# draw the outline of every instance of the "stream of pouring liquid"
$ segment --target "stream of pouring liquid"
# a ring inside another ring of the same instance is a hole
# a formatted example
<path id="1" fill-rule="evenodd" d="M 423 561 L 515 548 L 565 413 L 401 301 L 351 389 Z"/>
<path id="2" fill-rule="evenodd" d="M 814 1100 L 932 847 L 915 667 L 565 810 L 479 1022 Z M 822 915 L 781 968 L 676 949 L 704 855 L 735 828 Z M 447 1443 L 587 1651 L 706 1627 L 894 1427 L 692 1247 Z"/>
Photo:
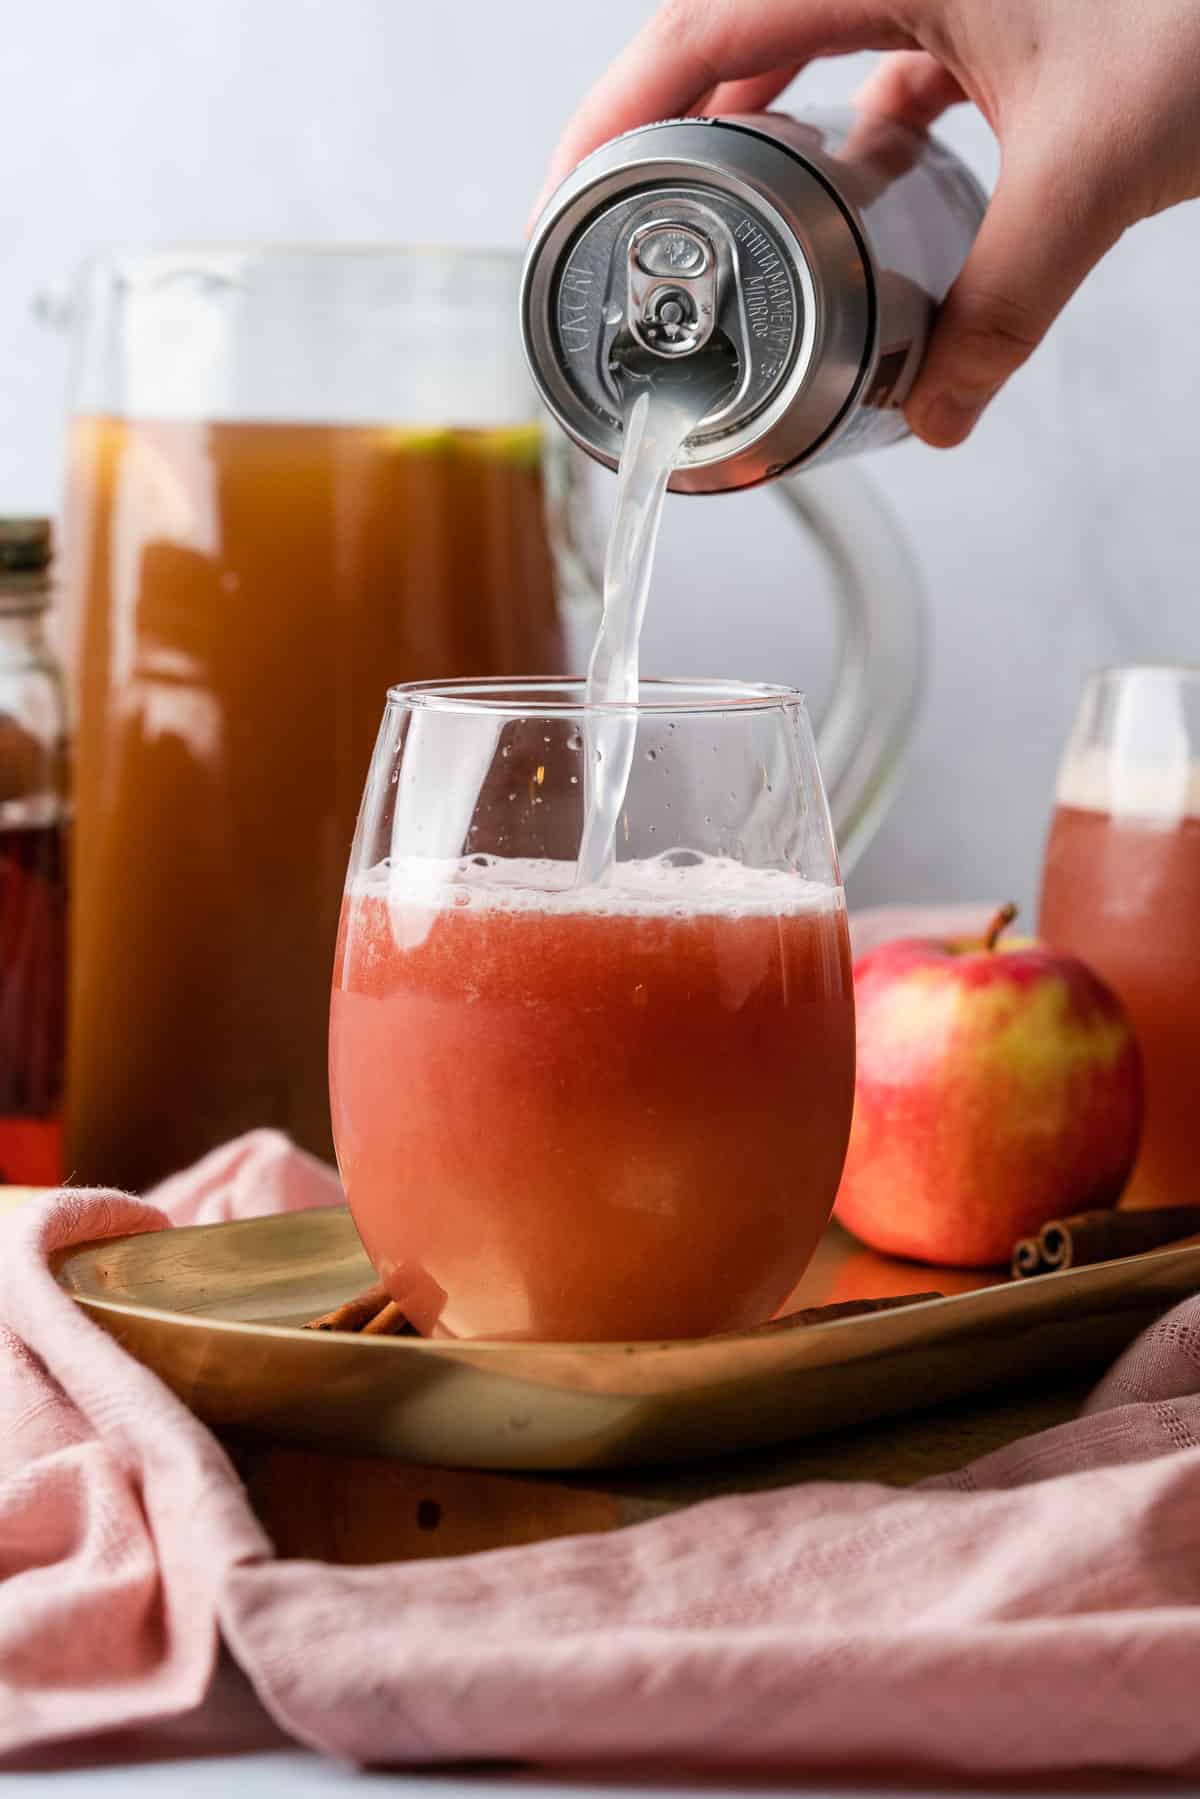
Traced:
<path id="1" fill-rule="evenodd" d="M 586 696 L 589 708 L 602 703 L 615 707 L 634 707 L 639 695 L 639 648 L 664 498 L 671 473 L 688 436 L 731 383 L 729 363 L 724 356 L 701 355 L 692 360 L 685 377 L 674 368 L 660 378 L 629 385 L 614 513 L 606 552 L 602 617 L 589 665 Z M 636 746 L 638 716 L 635 711 L 589 712 L 585 724 L 586 765 L 585 810 L 576 875 L 578 886 L 602 881 L 615 859 L 617 837 Z"/>

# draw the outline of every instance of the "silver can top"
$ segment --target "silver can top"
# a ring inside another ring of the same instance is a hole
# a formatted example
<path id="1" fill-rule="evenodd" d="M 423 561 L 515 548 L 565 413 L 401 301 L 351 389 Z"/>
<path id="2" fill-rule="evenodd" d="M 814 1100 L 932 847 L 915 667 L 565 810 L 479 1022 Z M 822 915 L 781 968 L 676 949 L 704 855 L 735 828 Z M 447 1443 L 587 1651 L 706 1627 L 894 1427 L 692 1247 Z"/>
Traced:
<path id="1" fill-rule="evenodd" d="M 720 338 L 736 360 L 735 384 L 689 437 L 670 484 L 677 491 L 707 492 L 751 485 L 800 460 L 831 430 L 850 401 L 871 353 L 872 296 L 868 262 L 851 219 L 825 178 L 794 149 L 759 126 L 732 120 L 683 120 L 645 127 L 603 146 L 572 172 L 552 197 L 532 235 L 522 282 L 521 323 L 527 357 L 543 398 L 568 433 L 595 458 L 615 468 L 621 445 L 621 400 L 615 368 L 632 347 L 646 357 L 678 362 Z"/>

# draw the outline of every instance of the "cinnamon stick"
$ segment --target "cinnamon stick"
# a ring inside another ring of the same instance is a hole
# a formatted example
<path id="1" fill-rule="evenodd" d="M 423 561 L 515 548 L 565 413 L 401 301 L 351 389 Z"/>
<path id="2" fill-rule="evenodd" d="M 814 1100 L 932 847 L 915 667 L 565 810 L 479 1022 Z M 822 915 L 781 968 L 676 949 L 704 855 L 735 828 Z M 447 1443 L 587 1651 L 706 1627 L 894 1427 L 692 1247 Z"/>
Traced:
<path id="1" fill-rule="evenodd" d="M 390 1303 L 390 1296 L 383 1283 L 377 1283 L 334 1309 L 307 1322 L 303 1329 L 326 1331 L 334 1330 L 355 1332 L 361 1330 Z"/>
<path id="2" fill-rule="evenodd" d="M 1010 1272 L 1017 1279 L 1094 1264 L 1164 1247 L 1200 1232 L 1200 1205 L 1146 1210 L 1101 1209 L 1049 1221 L 1035 1237 L 1022 1238 L 1014 1246 Z"/>
<path id="3" fill-rule="evenodd" d="M 1010 1272 L 1013 1279 L 1029 1278 L 1048 1271 L 1042 1252 L 1039 1237 L 1034 1236 L 1020 1239 L 1013 1246 Z"/>
<path id="4" fill-rule="evenodd" d="M 718 1333 L 723 1336 L 772 1334 L 792 1328 L 817 1325 L 855 1316 L 864 1316 L 896 1309 L 944 1297 L 942 1293 L 933 1290 L 919 1293 L 853 1300 L 800 1309 L 774 1318 L 745 1332 Z"/>
<path id="5" fill-rule="evenodd" d="M 306 1323 L 302 1328 L 312 1330 L 343 1330 L 365 1335 L 416 1334 L 400 1306 L 390 1299 L 386 1287 L 377 1284 L 333 1310 Z M 823 1306 L 805 1308 L 777 1317 L 747 1331 L 715 1333 L 720 1337 L 773 1333 L 793 1328 L 811 1326 L 851 1317 L 873 1314 L 944 1297 L 939 1291 L 846 1301 Z"/>
<path id="6" fill-rule="evenodd" d="M 361 1332 L 362 1336 L 417 1334 L 399 1305 L 395 1302 L 389 1300 L 376 1315 L 363 1325 Z"/>

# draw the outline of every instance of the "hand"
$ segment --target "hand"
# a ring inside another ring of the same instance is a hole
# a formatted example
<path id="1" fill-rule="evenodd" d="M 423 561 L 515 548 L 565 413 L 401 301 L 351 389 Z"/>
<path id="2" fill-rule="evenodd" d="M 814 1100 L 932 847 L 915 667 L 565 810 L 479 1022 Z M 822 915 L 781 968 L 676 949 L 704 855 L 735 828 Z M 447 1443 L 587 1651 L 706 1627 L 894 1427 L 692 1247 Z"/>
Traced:
<path id="1" fill-rule="evenodd" d="M 871 49 L 890 51 L 856 97 L 859 107 L 923 129 L 956 102 L 974 101 L 998 136 L 1002 173 L 975 244 L 942 309 L 906 410 L 911 429 L 934 446 L 961 443 L 1002 384 L 1024 362 L 1087 273 L 1133 222 L 1200 194 L 1200 0 L 1006 0 L 1000 5 L 968 0 L 667 0 L 583 102 L 552 159 L 551 185 L 601 142 L 645 122 L 692 113 L 716 114 L 764 109 L 814 57 Z"/>

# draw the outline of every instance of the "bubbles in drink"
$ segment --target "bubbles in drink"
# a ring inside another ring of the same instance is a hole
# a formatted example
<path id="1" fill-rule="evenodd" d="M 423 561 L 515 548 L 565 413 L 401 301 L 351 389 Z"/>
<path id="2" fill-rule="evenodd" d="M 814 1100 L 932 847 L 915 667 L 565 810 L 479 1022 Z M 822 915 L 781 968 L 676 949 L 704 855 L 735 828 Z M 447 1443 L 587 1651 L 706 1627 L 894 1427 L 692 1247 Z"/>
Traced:
<path id="1" fill-rule="evenodd" d="M 729 858 L 674 847 L 655 856 L 615 862 L 600 882 L 579 883 L 573 862 L 538 858 L 505 858 L 481 853 L 462 858 L 392 857 L 377 865 L 355 880 L 350 891 L 355 898 L 386 899 L 393 907 L 438 909 L 463 905 L 485 909 L 637 917 L 680 915 L 727 918 L 796 916 L 802 913 L 842 910 L 840 889 L 802 876 L 788 868 L 753 867 Z"/>

